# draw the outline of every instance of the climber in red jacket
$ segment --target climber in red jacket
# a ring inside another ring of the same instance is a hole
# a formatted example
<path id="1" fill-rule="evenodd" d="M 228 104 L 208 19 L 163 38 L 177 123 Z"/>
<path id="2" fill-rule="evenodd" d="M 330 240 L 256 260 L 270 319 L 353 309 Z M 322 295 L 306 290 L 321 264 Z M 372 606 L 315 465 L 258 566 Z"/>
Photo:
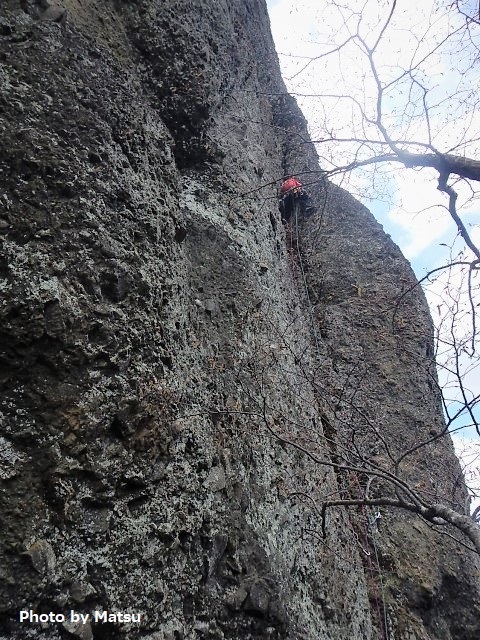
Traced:
<path id="1" fill-rule="evenodd" d="M 309 196 L 302 184 L 299 180 L 292 176 L 286 176 L 284 179 L 280 188 L 279 199 L 279 208 L 281 215 L 282 221 L 285 225 L 289 221 L 294 210 L 294 206 L 297 201 L 300 203 L 300 212 L 309 215 L 313 214 L 316 210 L 311 204 Z"/>

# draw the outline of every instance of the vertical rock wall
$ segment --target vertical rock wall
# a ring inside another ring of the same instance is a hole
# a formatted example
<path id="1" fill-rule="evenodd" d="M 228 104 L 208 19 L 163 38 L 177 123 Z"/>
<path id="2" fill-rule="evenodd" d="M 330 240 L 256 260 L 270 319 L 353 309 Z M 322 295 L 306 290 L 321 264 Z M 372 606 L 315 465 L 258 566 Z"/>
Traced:
<path id="1" fill-rule="evenodd" d="M 366 474 L 338 475 L 345 497 L 354 498 L 363 493 L 368 476 L 370 497 L 395 496 L 394 489 L 382 480 L 382 474 L 393 473 L 429 503 L 440 502 L 464 514 L 467 507 L 467 496 L 450 437 L 446 435 L 439 389 L 433 359 L 433 331 L 426 301 L 413 273 L 401 253 L 366 209 L 346 193 L 331 184 L 317 194 L 318 202 L 323 203 L 319 219 L 302 221 L 302 254 L 307 275 L 308 291 L 319 334 L 323 361 L 320 369 L 321 391 L 326 400 L 325 411 L 341 456 L 366 470 Z M 475 638 L 479 632 L 479 564 L 476 555 L 467 552 L 457 531 L 443 527 L 433 527 L 408 512 L 381 508 L 362 513 L 354 509 L 350 512 L 351 524 L 358 530 L 377 515 L 378 520 L 366 529 L 365 541 L 372 556 L 378 553 L 380 576 L 370 588 L 372 601 L 381 598 L 383 588 L 391 637 L 438 638 Z M 366 574 L 370 571 L 370 559 L 364 559 Z"/>
<path id="2" fill-rule="evenodd" d="M 1 262 L 2 290 L 0 340 L 2 499 L 1 632 L 5 638 L 162 639 L 239 638 L 379 638 L 380 632 L 355 528 L 345 511 L 332 512 L 325 542 L 321 537 L 318 501 L 338 488 L 331 467 L 315 463 L 310 452 L 329 458 L 324 446 L 322 420 L 328 412 L 327 399 L 312 382 L 312 371 L 333 384 L 344 372 L 312 347 L 312 324 L 276 208 L 276 184 L 284 171 L 314 171 L 317 159 L 303 142 L 304 122 L 280 79 L 264 3 L 257 0 L 155 0 L 121 1 L 65 0 L 66 15 L 57 23 L 34 1 L 4 0 L 0 12 Z M 351 233 L 365 234 L 365 246 L 376 250 L 369 217 L 363 211 L 344 238 L 336 226 L 310 228 L 301 243 L 312 258 L 312 272 L 327 273 L 326 241 L 309 248 L 307 240 L 328 232 L 333 252 L 351 254 Z M 46 612 L 140 611 L 141 623 L 101 622 L 82 625 L 18 623 L 18 609 Z M 365 352 L 345 304 L 345 316 L 335 315 L 332 304 L 323 349 L 336 347 L 347 360 Z M 435 626 L 415 613 L 413 625 L 396 622 L 395 638 L 454 638 L 440 612 Z M 424 579 L 402 564 L 404 579 L 391 589 Z M 336 212 L 344 196 L 337 195 L 329 206 L 330 222 L 344 219 Z M 368 410 L 378 410 L 385 392 L 375 387 Z M 401 387 L 394 394 L 402 416 L 408 414 Z M 377 367 L 401 367 L 384 356 Z M 345 220 L 359 207 L 347 200 Z M 312 282 L 327 310 L 329 297 Z M 437 453 L 453 466 L 451 449 Z"/>

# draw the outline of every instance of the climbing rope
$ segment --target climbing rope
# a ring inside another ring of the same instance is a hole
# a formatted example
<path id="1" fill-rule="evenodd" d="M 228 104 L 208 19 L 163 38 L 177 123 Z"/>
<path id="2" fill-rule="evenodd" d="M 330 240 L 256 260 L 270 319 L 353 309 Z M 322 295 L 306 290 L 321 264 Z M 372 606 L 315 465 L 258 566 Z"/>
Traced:
<path id="1" fill-rule="evenodd" d="M 383 596 L 383 583 L 381 579 L 381 575 L 378 560 L 378 554 L 377 557 L 377 572 L 373 565 L 371 553 L 369 552 L 365 554 L 367 561 L 368 567 L 372 580 L 372 595 L 376 605 L 378 620 L 381 630 L 382 635 L 381 636 L 383 640 L 389 640 L 388 635 L 388 628 L 386 624 L 386 619 L 385 602 Z M 367 548 L 369 547 L 368 534 L 367 530 L 368 522 L 368 518 L 365 512 L 365 508 L 363 505 L 363 514 L 365 518 L 365 526 L 364 530 L 365 544 Z M 376 582 L 376 575 L 378 575 L 380 579 L 380 583 L 382 584 L 382 592 L 379 594 Z M 382 601 L 382 607 L 380 604 Z"/>
<path id="2" fill-rule="evenodd" d="M 320 343 L 313 310 L 313 306 L 309 292 L 302 259 L 299 242 L 298 215 L 300 206 L 300 202 L 296 199 L 294 206 L 294 222 L 296 246 L 296 253 L 305 292 L 312 329 L 317 355 L 320 360 Z"/>
<path id="3" fill-rule="evenodd" d="M 287 250 L 288 256 L 293 277 L 296 282 L 297 279 L 297 271 L 296 266 L 294 245 L 293 232 L 291 224 L 288 224 L 287 233 Z"/>
<path id="4" fill-rule="evenodd" d="M 367 560 L 368 567 L 372 578 L 372 587 L 373 595 L 376 605 L 379 625 L 382 636 L 382 640 L 390 640 L 387 615 L 384 583 L 381 570 L 375 532 L 377 520 L 380 516 L 379 512 L 369 519 L 365 504 L 362 504 L 362 510 L 365 521 L 364 533 L 365 541 L 365 548 L 361 545 L 362 550 Z M 320 357 L 320 343 L 313 310 L 313 306 L 308 287 L 302 257 L 300 250 L 298 218 L 300 203 L 297 199 L 294 204 L 294 209 L 295 251 L 300 272 L 303 282 L 316 350 L 317 356 Z M 367 526 L 370 530 L 371 537 L 375 558 L 376 570 L 373 565 L 371 553 L 368 549 L 370 545 L 369 543 Z M 357 476 L 356 480 L 358 487 L 360 500 L 365 499 L 365 494 L 363 493 Z M 293 255 L 293 231 L 290 225 L 290 246 Z M 380 587 L 380 595 L 378 592 L 375 576 L 378 576 Z M 358 536 L 354 530 L 358 543 Z"/>
<path id="5" fill-rule="evenodd" d="M 387 615 L 384 586 L 378 552 L 375 537 L 375 533 L 373 529 L 376 525 L 379 513 L 374 516 L 369 518 L 365 504 L 361 504 L 361 508 L 364 519 L 364 536 L 365 548 L 362 549 L 367 560 L 368 569 L 372 579 L 372 595 L 376 606 L 378 619 L 382 640 L 390 640 L 389 636 Z M 376 569 L 373 565 L 371 553 L 368 549 L 370 546 L 368 534 L 368 527 L 370 530 L 375 556 L 376 564 Z M 357 474 L 354 474 L 358 490 L 359 500 L 364 500 L 366 496 L 360 484 Z M 380 593 L 379 595 L 377 584 L 375 579 L 377 575 L 380 583 Z"/>
<path id="6" fill-rule="evenodd" d="M 383 579 L 380 564 L 377 544 L 376 539 L 376 531 L 377 527 L 376 522 L 381 516 L 378 511 L 374 516 L 369 519 L 368 525 L 370 529 L 372 541 L 372 545 L 374 550 L 380 587 L 381 596 L 382 602 L 383 616 L 384 636 L 386 640 L 389 640 L 388 624 L 386 607 L 385 600 L 385 592 Z"/>

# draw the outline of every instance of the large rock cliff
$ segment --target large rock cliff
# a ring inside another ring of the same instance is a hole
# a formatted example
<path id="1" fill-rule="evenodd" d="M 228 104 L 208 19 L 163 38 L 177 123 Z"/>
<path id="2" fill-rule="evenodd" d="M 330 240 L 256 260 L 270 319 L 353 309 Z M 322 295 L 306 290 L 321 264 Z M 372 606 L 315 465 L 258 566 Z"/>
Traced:
<path id="1" fill-rule="evenodd" d="M 302 116 L 282 84 L 263 0 L 63 0 L 56 8 L 31 0 L 2 0 L 0 15 L 0 203 L 1 347 L 0 358 L 2 539 L 0 634 L 2 638 L 189 640 L 196 639 L 309 639 L 472 640 L 480 635 L 477 563 L 465 548 L 405 513 L 383 509 L 380 523 L 363 509 L 329 508 L 322 533 L 321 501 L 365 490 L 365 477 L 342 476 L 331 467 L 356 436 L 359 455 L 376 457 L 378 464 L 425 439 L 432 442 L 408 455 L 400 470 L 407 481 L 455 506 L 465 498 L 450 440 L 431 436 L 442 431 L 442 415 L 430 358 L 431 328 L 425 302 L 418 288 L 400 298 L 415 281 L 407 262 L 368 212 L 344 191 L 311 179 L 318 214 L 299 223 L 294 240 L 287 238 L 277 212 L 276 187 L 285 171 L 316 177 L 319 168 Z M 93 611 L 140 612 L 141 622 L 94 621 Z M 66 615 L 65 622 L 19 622 L 19 610 Z M 91 615 L 86 625 L 68 620 L 70 610 Z"/>

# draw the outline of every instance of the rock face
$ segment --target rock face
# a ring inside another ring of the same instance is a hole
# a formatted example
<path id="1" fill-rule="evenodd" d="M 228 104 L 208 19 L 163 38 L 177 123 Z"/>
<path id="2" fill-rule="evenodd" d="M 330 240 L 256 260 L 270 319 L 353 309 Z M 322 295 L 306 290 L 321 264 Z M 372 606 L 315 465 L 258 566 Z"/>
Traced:
<path id="1" fill-rule="evenodd" d="M 305 123 L 281 81 L 263 0 L 81 0 L 58 1 L 56 13 L 42 2 L 3 0 L 0 16 L 0 159 L 1 391 L 0 480 L 2 484 L 1 638 L 174 640 L 207 639 L 478 639 L 478 564 L 468 551 L 405 513 L 383 510 L 381 523 L 367 525 L 362 510 L 328 509 L 323 540 L 320 511 L 323 498 L 353 491 L 330 466 L 357 429 L 361 448 L 380 460 L 443 429 L 429 351 L 431 327 L 424 300 L 415 288 L 392 315 L 392 306 L 414 279 L 407 263 L 366 210 L 344 192 L 329 185 L 311 186 L 320 212 L 298 226 L 301 264 L 289 254 L 276 206 L 276 184 L 285 171 L 299 173 L 318 170 L 315 154 L 305 142 Z M 408 456 L 401 470 L 409 481 L 455 504 L 465 498 L 460 480 L 452 494 L 451 476 L 460 474 L 450 441 L 442 437 Z M 19 610 L 65 615 L 65 622 L 19 622 Z M 141 613 L 141 621 L 95 620 L 94 611 Z M 84 625 L 70 621 L 70 610 L 91 616 Z"/>

